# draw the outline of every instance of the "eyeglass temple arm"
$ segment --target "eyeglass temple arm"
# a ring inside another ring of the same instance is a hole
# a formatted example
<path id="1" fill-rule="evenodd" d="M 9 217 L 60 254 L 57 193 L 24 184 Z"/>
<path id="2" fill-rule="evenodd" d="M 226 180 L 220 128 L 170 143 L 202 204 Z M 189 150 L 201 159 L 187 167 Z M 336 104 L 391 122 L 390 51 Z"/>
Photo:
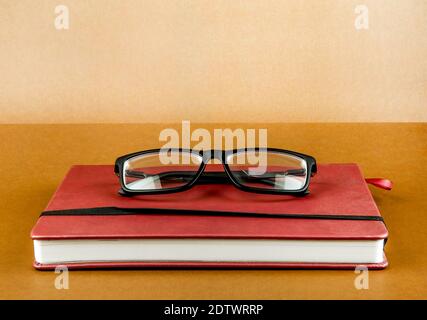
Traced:
<path id="1" fill-rule="evenodd" d="M 239 178 L 249 180 L 254 180 L 265 183 L 273 186 L 275 182 L 268 179 L 276 178 L 277 175 L 291 175 L 300 176 L 305 174 L 306 170 L 304 169 L 291 169 L 284 172 L 270 172 L 259 175 L 255 175 L 251 176 L 248 172 L 242 170 L 238 172 L 234 172 L 234 174 L 239 174 Z M 166 172 L 158 174 L 147 174 L 141 171 L 127 170 L 126 175 L 131 177 L 138 178 L 146 178 L 152 176 L 158 176 L 162 179 L 187 179 L 191 180 L 194 176 L 194 172 L 182 171 L 176 171 Z M 198 181 L 200 183 L 223 183 L 224 181 L 228 181 L 228 175 L 224 172 L 204 172 Z"/>

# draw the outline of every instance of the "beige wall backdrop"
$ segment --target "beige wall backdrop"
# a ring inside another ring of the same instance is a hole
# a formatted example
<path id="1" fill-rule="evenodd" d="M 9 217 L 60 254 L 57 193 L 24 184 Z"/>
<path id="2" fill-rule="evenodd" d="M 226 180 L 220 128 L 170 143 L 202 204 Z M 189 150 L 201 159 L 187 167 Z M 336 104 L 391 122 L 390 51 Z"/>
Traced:
<path id="1" fill-rule="evenodd" d="M 0 123 L 136 122 L 217 121 L 247 122 L 292 121 L 427 121 L 427 1 L 403 0 L 326 0 L 289 0 L 157 0 L 147 1 L 125 0 L 0 0 Z M 55 7 L 61 4 L 68 6 L 70 15 L 70 30 L 55 30 Z M 369 30 L 356 30 L 354 24 L 356 17 L 355 6 L 363 3 L 369 8 Z"/>

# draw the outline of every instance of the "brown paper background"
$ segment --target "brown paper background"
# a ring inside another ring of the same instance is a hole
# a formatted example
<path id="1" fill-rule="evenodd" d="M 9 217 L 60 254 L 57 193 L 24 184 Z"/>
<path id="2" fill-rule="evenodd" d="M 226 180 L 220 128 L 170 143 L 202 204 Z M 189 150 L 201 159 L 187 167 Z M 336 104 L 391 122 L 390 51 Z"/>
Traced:
<path id="1" fill-rule="evenodd" d="M 0 123 L 154 122 L 177 122 L 182 120 L 227 122 L 336 121 L 427 121 L 427 2 L 412 0 L 317 1 L 313 0 L 293 1 L 253 0 L 249 1 L 203 0 L 118 1 L 114 0 L 38 0 L 1 1 L 0 6 Z M 61 3 L 70 8 L 70 30 L 60 32 L 54 28 L 54 7 Z M 369 30 L 357 31 L 354 26 L 356 4 L 366 4 L 369 9 Z"/>

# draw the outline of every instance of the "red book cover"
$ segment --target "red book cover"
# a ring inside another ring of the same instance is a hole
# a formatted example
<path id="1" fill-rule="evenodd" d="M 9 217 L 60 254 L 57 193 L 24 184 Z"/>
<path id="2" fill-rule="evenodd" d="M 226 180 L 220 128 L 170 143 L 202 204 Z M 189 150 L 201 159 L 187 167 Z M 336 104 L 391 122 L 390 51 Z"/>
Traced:
<path id="1" fill-rule="evenodd" d="M 376 205 L 359 168 L 356 164 L 319 164 L 318 173 L 311 181 L 309 195 L 302 197 L 250 193 L 239 190 L 231 184 L 201 184 L 183 192 L 158 195 L 145 195 L 130 197 L 123 197 L 118 194 L 119 184 L 112 165 L 78 165 L 71 168 L 31 232 L 32 240 L 112 239 L 278 239 L 301 240 L 373 240 L 386 239 L 388 235 L 387 230 Z M 351 263 L 215 262 L 193 262 L 165 261 L 140 262 L 124 261 L 115 262 L 67 263 L 68 268 L 179 267 L 266 268 L 337 268 L 348 269 L 357 266 Z M 368 264 L 370 269 L 380 269 L 388 266 L 385 256 L 383 262 Z M 55 264 L 41 264 L 35 261 L 35 267 L 42 270 L 55 268 Z"/>

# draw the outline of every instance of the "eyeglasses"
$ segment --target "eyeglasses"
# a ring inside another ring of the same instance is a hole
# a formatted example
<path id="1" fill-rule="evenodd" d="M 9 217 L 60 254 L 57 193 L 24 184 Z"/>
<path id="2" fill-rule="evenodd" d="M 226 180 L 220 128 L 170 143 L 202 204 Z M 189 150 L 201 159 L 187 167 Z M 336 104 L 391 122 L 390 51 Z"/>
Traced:
<path id="1" fill-rule="evenodd" d="M 178 192 L 187 190 L 197 183 L 225 183 L 230 182 L 239 189 L 250 192 L 274 194 L 303 195 L 307 194 L 310 179 L 317 171 L 316 161 L 313 157 L 296 152 L 272 148 L 250 148 L 230 150 L 207 150 L 175 149 L 156 149 L 137 152 L 119 157 L 115 163 L 115 174 L 119 177 L 121 188 L 118 192 L 123 195 L 156 194 Z M 208 162 L 215 159 L 221 161 L 224 170 L 217 164 L 208 164 Z"/>

